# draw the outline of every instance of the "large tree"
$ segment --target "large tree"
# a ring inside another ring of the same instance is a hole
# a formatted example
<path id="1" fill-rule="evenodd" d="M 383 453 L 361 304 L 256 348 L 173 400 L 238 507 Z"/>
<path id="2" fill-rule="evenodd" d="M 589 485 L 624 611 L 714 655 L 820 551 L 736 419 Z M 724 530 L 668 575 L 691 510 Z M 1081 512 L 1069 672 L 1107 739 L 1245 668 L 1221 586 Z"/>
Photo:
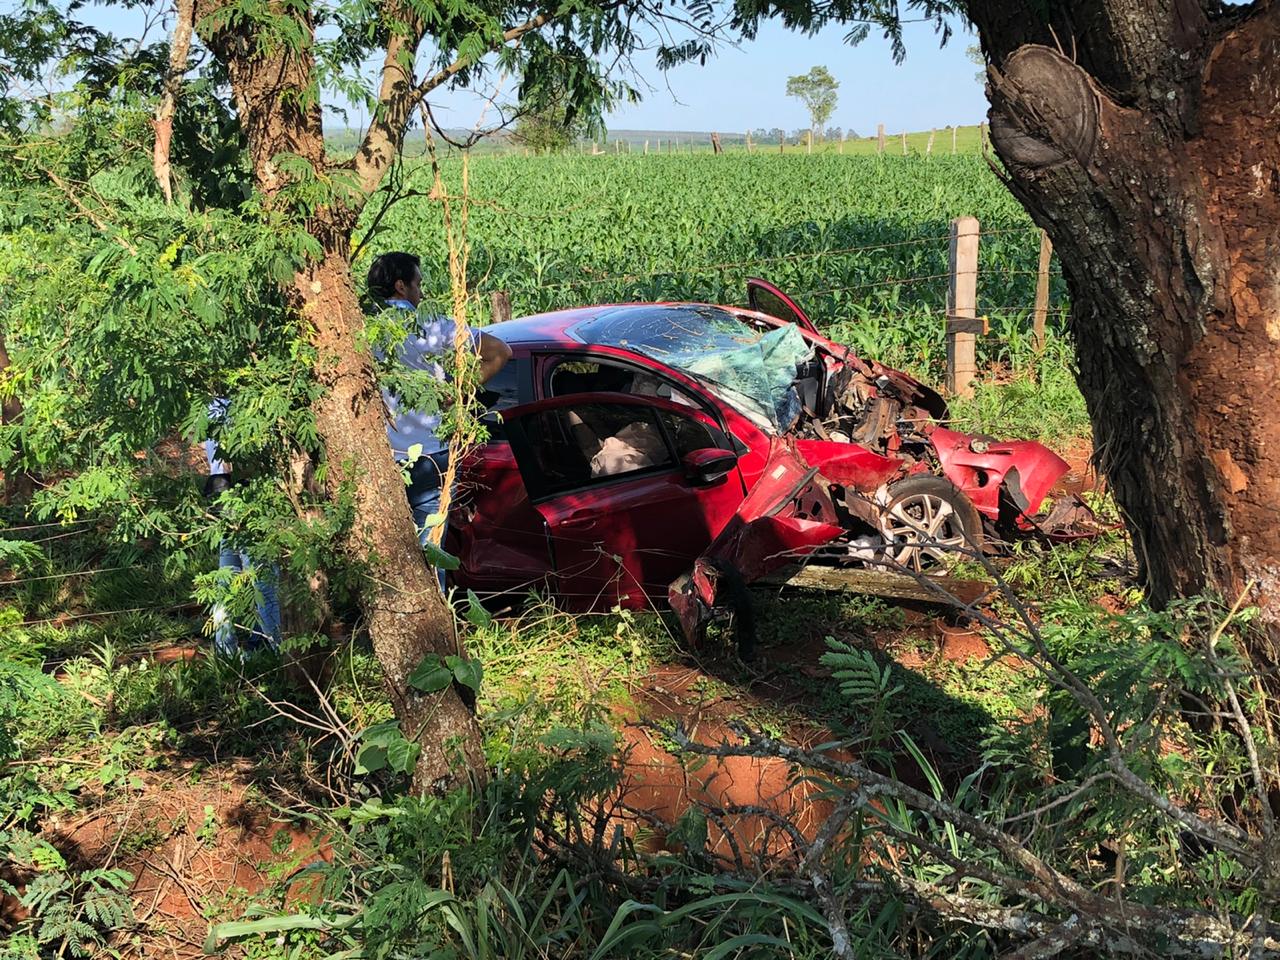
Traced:
<path id="1" fill-rule="evenodd" d="M 1234 7 L 1215 0 L 1083 0 L 1040 4 L 973 0 L 967 5 L 989 62 L 990 130 L 1010 188 L 1054 241 L 1072 296 L 1072 330 L 1079 358 L 1079 382 L 1087 403 L 1102 464 L 1128 523 L 1155 599 L 1209 591 L 1259 604 L 1270 641 L 1263 651 L 1270 666 L 1280 665 L 1280 425 L 1280 269 L 1280 5 L 1264 1 Z"/>
<path id="2" fill-rule="evenodd" d="M 477 0 L 445 9 L 424 0 L 365 0 L 335 4 L 270 2 L 250 10 L 230 0 L 199 0 L 195 9 L 196 32 L 226 70 L 256 185 L 269 206 L 298 182 L 343 183 L 325 202 L 305 209 L 306 230 L 317 243 L 316 253 L 288 284 L 288 300 L 309 325 L 319 392 L 312 409 L 328 466 L 327 483 L 332 493 L 348 482 L 355 498 L 348 550 L 352 555 L 376 558 L 377 572 L 363 591 L 363 611 L 404 731 L 423 746 L 416 775 L 420 788 L 453 781 L 480 763 L 480 733 L 461 689 L 451 684 L 434 693 L 421 693 L 407 681 L 426 654 L 455 654 L 452 621 L 421 551 L 404 496 L 402 478 L 385 439 L 384 411 L 370 354 L 361 346 L 364 322 L 351 272 L 352 234 L 360 214 L 399 157 L 409 124 L 435 89 L 483 78 L 486 65 L 517 75 L 523 104 L 535 112 L 559 103 L 590 116 L 613 89 L 599 62 L 606 50 L 624 58 L 648 39 L 643 28 L 683 16 L 681 5 L 575 0 L 550 6 L 516 0 Z M 322 123 L 323 71 L 351 70 L 372 53 L 380 62 L 369 127 L 352 158 L 335 159 L 326 151 Z M 340 26 L 337 57 L 319 31 L 323 25 Z M 677 51 L 660 49 L 669 58 L 695 55 L 700 48 L 693 40 Z"/>
<path id="3" fill-rule="evenodd" d="M 991 141 L 1007 184 L 1053 241 L 1070 290 L 1080 386 L 1090 412 L 1099 459 L 1126 519 L 1153 599 L 1209 592 L 1259 605 L 1267 639 L 1256 649 L 1273 667 L 1280 664 L 1280 366 L 1280 4 L 1264 0 L 1233 6 L 1218 0 L 911 0 L 906 9 L 933 22 L 945 39 L 954 16 L 967 17 L 977 30 L 988 65 Z M 877 25 L 885 31 L 899 60 L 904 52 L 900 4 L 883 0 L 738 0 L 738 23 L 749 33 L 770 16 L 807 30 L 831 21 L 851 23 L 855 42 Z"/>
<path id="4" fill-rule="evenodd" d="M 839 84 L 824 65 L 813 66 L 808 73 L 789 77 L 786 86 L 786 95 L 800 99 L 810 116 L 809 137 L 821 139 L 825 123 L 829 119 L 837 104 Z"/>

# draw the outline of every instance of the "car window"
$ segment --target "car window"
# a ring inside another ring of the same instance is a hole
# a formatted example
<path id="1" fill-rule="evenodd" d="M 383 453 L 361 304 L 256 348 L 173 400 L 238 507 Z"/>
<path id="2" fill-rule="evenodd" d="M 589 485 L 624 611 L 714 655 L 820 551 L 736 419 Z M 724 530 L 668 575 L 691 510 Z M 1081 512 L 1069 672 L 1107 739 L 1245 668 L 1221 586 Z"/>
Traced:
<path id="1" fill-rule="evenodd" d="M 512 360 L 508 362 L 488 381 L 477 390 L 477 400 L 488 411 L 497 411 L 515 407 L 520 404 L 518 371 L 519 361 Z M 494 443 L 506 442 L 505 428 L 500 417 L 490 414 L 482 418 L 488 434 L 488 442 Z"/>
<path id="2" fill-rule="evenodd" d="M 797 323 L 798 319 L 794 309 L 783 301 L 770 291 L 753 287 L 750 291 L 749 298 L 752 309 L 788 323 Z"/>
<path id="3" fill-rule="evenodd" d="M 648 371 L 627 365 L 592 359 L 563 359 L 554 363 L 548 376 L 547 396 L 563 396 L 576 393 L 603 392 L 626 393 L 639 396 L 653 396 L 694 407 L 699 406 L 688 394 L 673 383 Z"/>
<path id="4" fill-rule="evenodd" d="M 489 380 L 479 389 L 479 398 L 488 409 L 498 410 L 516 407 L 520 402 L 518 384 L 518 361 L 509 361 Z"/>
<path id="5" fill-rule="evenodd" d="M 611 404 L 584 404 L 544 411 L 523 416 L 519 421 L 532 462 L 523 472 L 531 497 L 538 498 L 630 475 L 669 469 L 675 466 L 676 460 L 668 446 L 654 409 L 640 406 Z"/>
<path id="6" fill-rule="evenodd" d="M 677 457 L 682 460 L 688 454 L 696 450 L 710 448 L 732 450 L 733 446 L 724 432 L 693 418 L 680 416 L 666 411 L 660 411 L 660 416 L 674 442 Z"/>

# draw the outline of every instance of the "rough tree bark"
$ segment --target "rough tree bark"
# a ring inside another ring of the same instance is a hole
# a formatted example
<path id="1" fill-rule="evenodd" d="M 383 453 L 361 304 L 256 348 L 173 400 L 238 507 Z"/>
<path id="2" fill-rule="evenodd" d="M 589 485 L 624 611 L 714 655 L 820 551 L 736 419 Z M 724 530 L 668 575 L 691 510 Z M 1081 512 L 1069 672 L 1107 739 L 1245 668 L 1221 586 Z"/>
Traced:
<path id="1" fill-rule="evenodd" d="M 186 69 L 194 25 L 195 0 L 175 0 L 175 21 L 170 40 L 169 64 L 160 101 L 152 122 L 155 138 L 153 145 L 153 172 L 168 204 L 172 202 L 172 185 L 170 155 L 173 119 L 176 110 L 177 96 Z"/>
<path id="2" fill-rule="evenodd" d="M 1153 598 L 1160 603 L 1175 595 L 1215 591 L 1233 601 L 1252 585 L 1250 600 L 1262 608 L 1265 636 L 1253 650 L 1270 666 L 1280 665 L 1280 121 L 1280 3 L 1225 8 L 1214 0 L 1059 0 L 1046 5 L 992 0 L 967 0 L 990 66 L 991 141 L 1005 168 L 1011 189 L 1053 240 L 1072 296 L 1071 324 L 1079 361 L 1079 383 L 1090 413 L 1101 464 L 1125 515 Z"/>
<path id="3" fill-rule="evenodd" d="M 483 767 L 480 732 L 473 713 L 454 686 L 428 696 L 411 689 L 406 679 L 427 653 L 456 654 L 452 618 L 419 545 L 401 477 L 387 441 L 384 409 L 371 358 L 357 343 L 364 323 L 350 271 L 350 236 L 359 212 L 355 204 L 317 208 L 307 225 L 324 255 L 295 276 L 289 295 L 309 327 L 317 356 L 315 374 L 325 390 L 314 411 L 328 466 L 327 480 L 331 494 L 347 481 L 354 490 L 355 518 L 346 550 L 359 563 L 375 557 L 376 567 L 362 604 L 376 656 L 382 668 L 405 736 L 422 744 L 415 779 L 417 790 L 431 790 L 475 776 Z M 275 198 L 286 184 L 273 159 L 285 152 L 305 158 L 320 177 L 327 174 L 320 103 L 312 95 L 315 67 L 305 44 L 293 56 L 281 45 L 259 44 L 250 23 L 231 23 L 217 16 L 217 0 L 196 10 L 201 38 L 227 67 L 238 116 L 247 136 L 258 186 L 268 198 Z M 398 147 L 394 128 L 371 149 L 362 152 L 359 172 L 371 193 Z M 384 75 L 384 86 L 408 89 L 402 70 Z M 388 63 L 397 62 L 399 53 L 388 51 Z M 309 36 L 314 25 L 301 20 Z"/>

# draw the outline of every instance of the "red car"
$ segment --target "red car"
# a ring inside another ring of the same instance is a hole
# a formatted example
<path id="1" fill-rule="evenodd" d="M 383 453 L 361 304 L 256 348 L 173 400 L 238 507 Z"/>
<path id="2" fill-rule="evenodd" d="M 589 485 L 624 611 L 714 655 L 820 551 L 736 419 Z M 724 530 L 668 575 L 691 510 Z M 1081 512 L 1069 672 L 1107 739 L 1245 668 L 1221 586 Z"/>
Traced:
<path id="1" fill-rule="evenodd" d="M 445 547 L 461 560 L 453 583 L 486 596 L 545 588 L 570 610 L 604 610 L 670 601 L 691 636 L 718 610 L 720 585 L 739 586 L 818 549 L 837 562 L 871 562 L 919 572 L 956 551 L 980 551 L 986 538 L 1029 532 L 1042 522 L 1031 519 L 1068 465 L 1043 445 L 1026 441 L 1000 442 L 947 429 L 947 405 L 937 393 L 904 373 L 862 359 L 823 336 L 794 302 L 768 283 L 749 282 L 750 310 L 688 302 L 595 306 L 526 317 L 485 328 L 511 346 L 514 358 L 488 387 L 496 396 L 491 440 L 464 461 Z"/>

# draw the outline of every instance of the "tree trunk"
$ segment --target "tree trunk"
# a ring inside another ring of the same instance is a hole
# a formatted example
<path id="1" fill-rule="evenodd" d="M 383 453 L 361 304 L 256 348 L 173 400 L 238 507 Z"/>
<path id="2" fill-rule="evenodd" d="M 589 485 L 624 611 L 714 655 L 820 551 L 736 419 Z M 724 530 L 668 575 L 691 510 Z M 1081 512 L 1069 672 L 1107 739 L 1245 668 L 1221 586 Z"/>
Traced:
<path id="1" fill-rule="evenodd" d="M 155 136 L 153 147 L 153 172 L 168 204 L 172 202 L 172 192 L 170 150 L 173 120 L 176 109 L 177 97 L 186 68 L 194 25 L 195 0 L 175 0 L 175 22 L 170 41 L 169 65 L 164 84 L 160 102 L 152 122 Z"/>
<path id="2" fill-rule="evenodd" d="M 0 501 L 6 504 L 28 500 L 32 492 L 31 478 L 21 469 L 0 471 Z M 16 422 L 21 417 L 22 407 L 16 396 L 7 396 L 0 403 L 0 423 L 9 424 Z M 3 330 L 0 330 L 0 375 L 9 368 L 10 361 L 6 346 Z"/>
<path id="3" fill-rule="evenodd" d="M 1054 4 L 1048 22 L 1023 3 L 971 0 L 969 6 L 990 63 L 990 137 L 1016 196 L 1050 235 L 1072 296 L 1071 326 L 1079 361 L 1078 379 L 1092 422 L 1100 462 L 1128 524 L 1153 601 L 1207 592 L 1259 604 L 1265 629 L 1253 652 L 1270 666 L 1280 664 L 1280 307 L 1280 59 L 1280 3 L 1209 14 L 1194 0 L 1091 0 Z"/>
<path id="4" fill-rule="evenodd" d="M 427 696 L 410 689 L 406 679 L 429 651 L 444 655 L 458 653 L 452 618 L 433 573 L 424 560 L 406 496 L 404 483 L 387 442 L 383 403 L 369 355 L 354 346 L 364 323 L 353 289 L 346 250 L 328 250 L 324 259 L 294 279 L 304 312 L 313 329 L 312 343 L 317 349 L 316 375 L 326 390 L 314 409 L 318 431 L 324 441 L 331 493 L 347 480 L 354 486 L 355 518 L 348 550 L 357 561 L 373 559 L 377 568 L 362 603 L 376 655 L 384 673 L 404 735 L 423 746 L 415 779 L 419 789 L 428 790 L 453 783 L 484 767 L 479 731 L 473 714 L 454 687 Z"/>
<path id="5" fill-rule="evenodd" d="M 354 521 L 345 549 L 353 563 L 374 565 L 361 606 L 404 735 L 422 746 L 414 783 L 422 792 L 464 781 L 484 768 L 480 731 L 472 711 L 454 685 L 436 694 L 422 695 L 407 685 L 408 676 L 428 653 L 458 654 L 452 616 L 420 548 L 401 476 L 388 444 L 383 402 L 369 353 L 358 346 L 364 323 L 350 272 L 350 238 L 359 210 L 335 204 L 316 208 L 307 224 L 324 255 L 297 274 L 288 293 L 307 324 L 316 353 L 315 374 L 324 391 L 313 410 L 324 447 L 329 495 L 336 496 L 345 483 L 354 492 Z M 281 44 L 256 44 L 252 25 L 223 23 L 212 10 L 199 10 L 202 37 L 228 69 L 240 121 L 247 134 L 256 181 L 270 203 L 287 183 L 273 160 L 282 152 L 304 157 L 321 176 L 326 170 L 320 103 L 310 93 L 315 75 L 307 43 L 292 57 Z M 312 24 L 304 19 L 301 24 L 311 34 Z"/>

